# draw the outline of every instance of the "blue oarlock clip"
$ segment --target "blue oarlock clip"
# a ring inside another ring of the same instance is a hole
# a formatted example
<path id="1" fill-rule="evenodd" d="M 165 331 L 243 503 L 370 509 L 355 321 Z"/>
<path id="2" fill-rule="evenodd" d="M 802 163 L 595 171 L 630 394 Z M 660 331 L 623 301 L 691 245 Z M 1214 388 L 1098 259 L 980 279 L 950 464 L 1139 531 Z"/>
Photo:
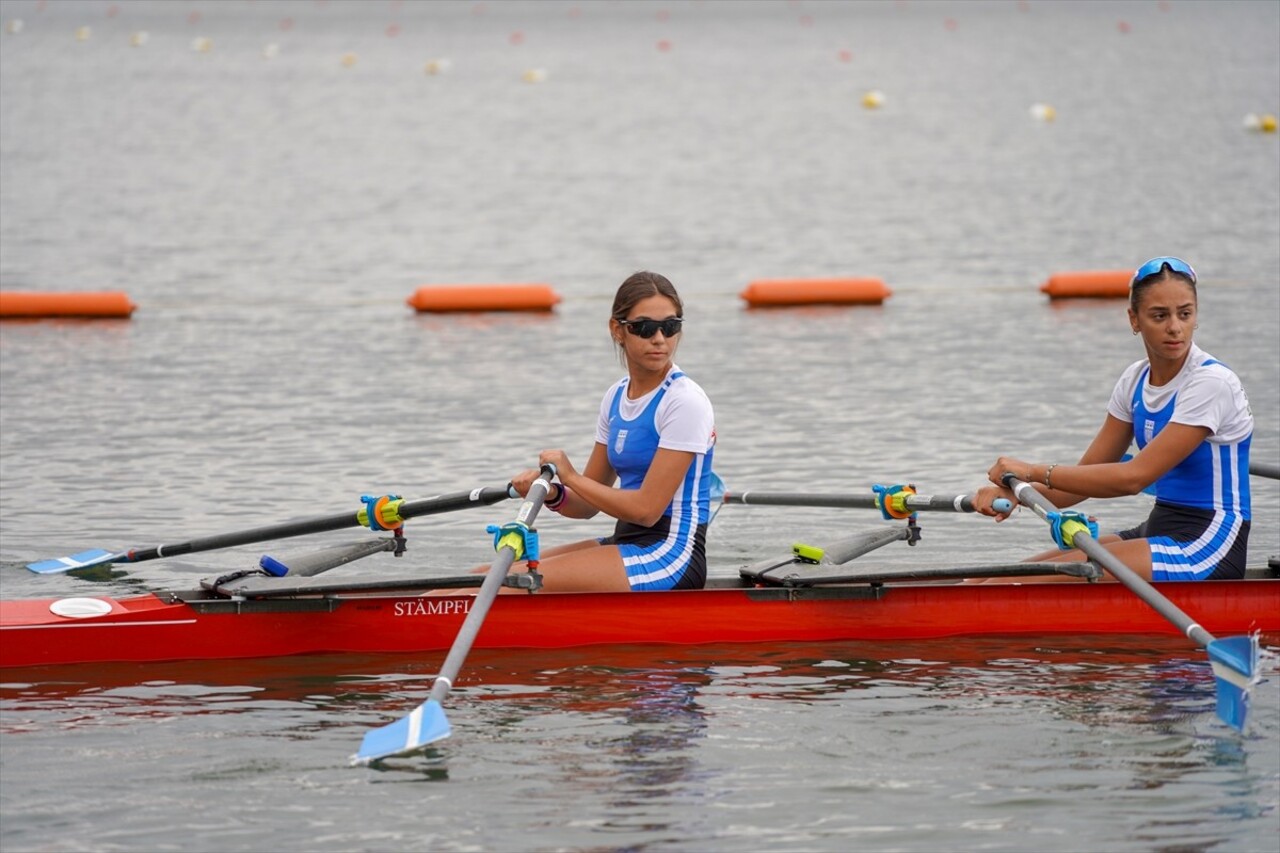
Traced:
<path id="1" fill-rule="evenodd" d="M 1050 522 L 1052 537 L 1060 550 L 1070 550 L 1074 547 L 1073 542 L 1073 536 L 1083 528 L 1096 540 L 1099 533 L 1099 526 L 1096 520 L 1092 519 L 1077 511 L 1048 512 L 1046 518 Z"/>
<path id="2" fill-rule="evenodd" d="M 500 549 L 511 534 L 515 534 L 520 540 L 519 546 L 516 550 L 515 559 L 524 559 L 531 563 L 537 563 L 539 559 L 539 539 L 537 531 L 520 522 L 511 522 L 500 526 L 494 525 L 488 525 L 485 530 L 493 535 L 495 551 Z"/>

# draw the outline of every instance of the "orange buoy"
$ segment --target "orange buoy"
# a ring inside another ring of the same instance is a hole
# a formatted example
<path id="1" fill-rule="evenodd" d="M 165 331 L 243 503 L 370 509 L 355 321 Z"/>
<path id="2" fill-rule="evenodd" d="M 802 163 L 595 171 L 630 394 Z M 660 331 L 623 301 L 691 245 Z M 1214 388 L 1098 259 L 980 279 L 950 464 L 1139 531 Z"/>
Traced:
<path id="1" fill-rule="evenodd" d="M 1049 295 L 1050 299 L 1069 298 L 1122 298 L 1127 296 L 1132 272 L 1125 270 L 1112 270 L 1108 271 L 1084 271 L 1056 273 L 1040 286 L 1040 290 Z"/>
<path id="2" fill-rule="evenodd" d="M 0 318 L 90 317 L 95 318 L 129 318 L 136 307 L 124 292 L 34 292 L 0 291 Z"/>
<path id="3" fill-rule="evenodd" d="M 875 278 L 832 278 L 828 279 L 769 279 L 752 281 L 739 295 L 752 307 L 823 304 L 880 304 L 891 295 L 891 291 L 882 280 Z"/>
<path id="4" fill-rule="evenodd" d="M 406 302 L 418 312 L 481 312 L 504 311 L 549 311 L 562 299 L 550 286 L 543 284 L 469 284 L 465 285 L 428 285 L 419 287 Z"/>

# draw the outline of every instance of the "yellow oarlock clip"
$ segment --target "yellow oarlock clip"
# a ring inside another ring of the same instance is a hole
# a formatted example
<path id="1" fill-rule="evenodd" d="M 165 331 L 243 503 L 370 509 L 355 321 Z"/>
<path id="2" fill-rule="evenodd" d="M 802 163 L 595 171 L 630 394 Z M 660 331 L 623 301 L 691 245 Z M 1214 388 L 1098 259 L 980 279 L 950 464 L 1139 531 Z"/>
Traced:
<path id="1" fill-rule="evenodd" d="M 792 547 L 793 555 L 803 562 L 816 564 L 821 562 L 826 552 L 820 547 L 808 545 L 801 543 L 795 543 Z"/>
<path id="2" fill-rule="evenodd" d="M 511 547 L 514 553 L 514 560 L 518 560 L 522 558 L 524 554 L 525 542 L 525 537 L 521 531 L 510 531 L 500 537 L 495 544 L 495 551 L 501 550 L 502 547 L 507 546 Z"/>

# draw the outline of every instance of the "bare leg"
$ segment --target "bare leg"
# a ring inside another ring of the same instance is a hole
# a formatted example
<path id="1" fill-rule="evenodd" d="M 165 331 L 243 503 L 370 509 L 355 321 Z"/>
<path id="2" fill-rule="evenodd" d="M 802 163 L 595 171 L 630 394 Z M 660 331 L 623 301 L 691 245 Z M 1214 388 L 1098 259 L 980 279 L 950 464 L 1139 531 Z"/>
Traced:
<path id="1" fill-rule="evenodd" d="M 1151 581 L 1152 569 L 1149 542 L 1145 539 L 1123 540 L 1113 533 L 1099 537 L 1098 541 L 1136 573 L 1147 581 Z M 1050 575 L 1025 578 L 981 578 L 969 579 L 965 583 L 1018 583 L 1077 582 L 1082 579 L 1065 575 Z M 1029 558 L 1023 562 L 1086 562 L 1089 558 L 1080 550 L 1063 551 L 1055 549 Z M 1103 581 L 1116 581 L 1112 575 L 1104 571 Z"/>

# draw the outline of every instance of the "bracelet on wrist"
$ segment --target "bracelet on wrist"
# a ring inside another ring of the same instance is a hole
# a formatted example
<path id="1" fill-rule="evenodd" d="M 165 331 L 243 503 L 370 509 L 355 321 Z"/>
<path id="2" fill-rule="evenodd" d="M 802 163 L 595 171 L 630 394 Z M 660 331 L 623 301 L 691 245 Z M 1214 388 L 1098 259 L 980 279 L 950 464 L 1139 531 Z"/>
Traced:
<path id="1" fill-rule="evenodd" d="M 1044 483 L 1048 488 L 1052 489 L 1051 478 L 1052 471 L 1057 467 L 1057 462 L 1047 467 L 1045 472 Z"/>
<path id="2" fill-rule="evenodd" d="M 553 500 L 544 501 L 544 506 L 548 509 L 554 511 L 558 511 L 561 506 L 565 503 L 568 493 L 568 489 L 562 484 L 555 484 L 558 491 Z"/>

